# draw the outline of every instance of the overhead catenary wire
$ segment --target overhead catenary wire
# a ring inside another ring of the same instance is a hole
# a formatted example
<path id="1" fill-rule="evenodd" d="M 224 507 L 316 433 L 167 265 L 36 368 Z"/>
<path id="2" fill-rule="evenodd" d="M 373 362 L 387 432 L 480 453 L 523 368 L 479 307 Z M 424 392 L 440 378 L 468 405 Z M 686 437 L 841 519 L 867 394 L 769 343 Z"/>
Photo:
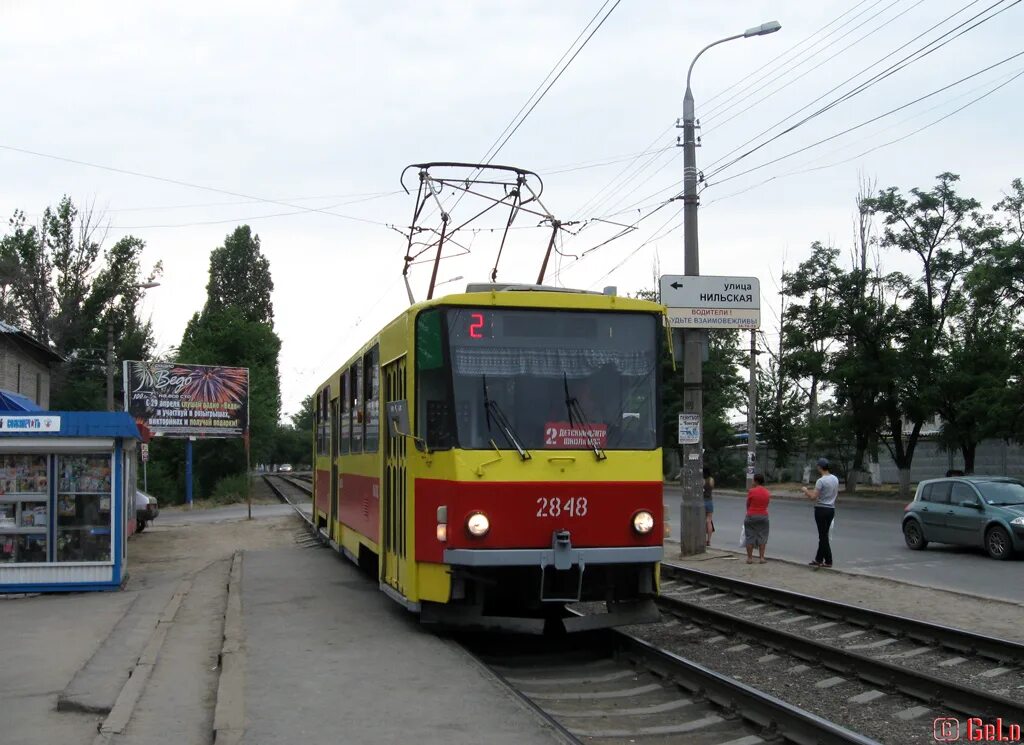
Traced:
<path id="1" fill-rule="evenodd" d="M 917 1 L 861 36 L 837 52 L 778 87 L 748 103 L 741 109 L 733 113 L 723 120 L 710 127 L 703 127 L 704 136 L 719 129 L 748 111 L 774 96 L 836 58 L 863 41 L 869 38 L 922 4 L 926 0 Z M 717 119 L 744 102 L 739 100 L 735 104 L 710 115 L 702 115 L 701 120 L 704 125 Z M 879 12 L 884 12 L 902 0 L 897 0 Z M 785 75 L 768 82 L 775 82 Z"/>
<path id="2" fill-rule="evenodd" d="M 587 37 L 560 71 L 554 73 L 590 27 L 600 15 L 611 0 L 606 0 L 555 64 L 552 69 L 502 131 L 485 153 L 482 162 L 490 164 L 536 107 L 592 38 L 618 6 L 622 0 L 617 0 Z M 536 97 L 531 106 L 529 102 Z M 543 92 L 537 96 L 542 87 Z M 525 114 L 522 112 L 529 107 Z M 544 88 L 545 83 L 549 84 Z"/>
<path id="3" fill-rule="evenodd" d="M 580 44 L 579 41 L 612 0 L 605 0 L 598 10 L 540 83 L 531 95 L 498 136 L 480 160 L 489 166 L 505 146 L 578 56 L 622 1 L 615 0 L 615 2 Z M 460 203 L 466 193 L 462 192 L 457 197 L 452 209 Z M 435 213 L 433 207 L 424 220 Z M 575 46 L 576 48 L 569 59 L 564 61 Z"/>
<path id="4" fill-rule="evenodd" d="M 1024 55 L 1024 49 L 986 67 L 894 108 L 812 143 L 740 172 L 715 181 L 716 186 L 777 163 L 854 131 L 936 95 L 969 80 L 1007 63 Z"/>
<path id="5" fill-rule="evenodd" d="M 179 223 L 135 225 L 111 225 L 108 229 L 117 230 L 168 229 L 245 222 L 289 216 L 307 214 L 307 210 L 295 210 L 293 211 L 208 220 Z M 400 190 L 358 200 L 341 202 L 320 208 L 326 210 L 331 210 L 341 206 L 369 201 L 387 196 L 392 196 L 405 193 Z"/>
<path id="6" fill-rule="evenodd" d="M 1024 67 L 1011 73 L 1004 80 L 989 90 L 964 104 L 901 136 L 875 145 L 852 156 L 822 165 L 803 167 L 781 174 L 777 174 L 740 190 L 714 198 L 705 203 L 705 207 L 738 196 L 777 180 L 807 173 L 824 170 L 855 161 L 873 152 L 906 140 L 930 128 L 946 121 L 951 117 L 993 94 L 1024 75 Z M 990 85 L 991 81 L 972 90 L 973 92 Z M 929 108 L 925 113 L 945 104 L 939 106 Z"/>
<path id="7" fill-rule="evenodd" d="M 775 58 L 735 83 L 727 91 L 746 82 L 748 83 L 721 102 L 713 103 L 721 94 L 717 94 L 705 100 L 702 106 L 702 120 L 706 121 L 716 115 L 719 110 L 731 108 L 731 103 L 752 89 L 764 87 L 765 81 L 773 75 L 783 76 L 825 50 L 840 40 L 833 40 L 817 51 L 811 52 L 814 48 L 837 32 L 886 0 L 876 0 L 869 6 L 814 43 L 808 48 L 785 60 L 759 77 L 754 77 L 774 62 L 802 45 L 868 1 L 864 0 L 839 16 Z M 903 0 L 891 0 L 891 4 L 895 4 Z M 796 62 L 805 55 L 809 55 L 802 61 Z"/>
<path id="8" fill-rule="evenodd" d="M 0 144 L 0 149 L 38 157 L 140 178 L 250 200 L 287 207 L 301 211 L 319 213 L 357 222 L 385 226 L 383 222 L 341 213 L 333 212 L 322 208 L 306 207 L 280 200 L 264 198 L 230 190 L 188 182 L 181 180 L 108 165 L 91 162 L 64 156 L 55 155 L 4 144 Z"/>
<path id="9" fill-rule="evenodd" d="M 859 94 L 917 61 L 936 51 L 957 38 L 1018 4 L 1023 0 L 1014 0 L 1007 6 L 970 27 L 964 27 L 1008 0 L 998 0 L 984 10 L 954 28 L 941 33 L 938 37 L 912 52 L 897 62 L 829 102 L 785 129 L 737 156 L 724 165 L 714 168 L 719 163 L 808 108 L 887 59 L 956 16 L 980 0 L 973 0 L 969 3 L 902 45 L 843 81 L 799 109 L 770 126 L 706 166 L 705 178 L 710 179 L 716 174 L 736 164 L 759 150 L 835 107 Z M 960 30 L 956 35 L 949 37 L 952 32 Z"/>

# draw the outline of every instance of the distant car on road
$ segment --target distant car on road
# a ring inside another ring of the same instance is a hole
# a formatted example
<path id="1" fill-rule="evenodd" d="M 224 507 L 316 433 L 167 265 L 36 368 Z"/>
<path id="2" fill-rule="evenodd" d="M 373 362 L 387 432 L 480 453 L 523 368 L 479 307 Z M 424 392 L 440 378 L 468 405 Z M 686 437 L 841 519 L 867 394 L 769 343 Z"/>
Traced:
<path id="1" fill-rule="evenodd" d="M 923 481 L 919 484 L 913 501 L 906 506 L 902 528 L 907 546 L 914 550 L 922 550 L 931 542 L 980 547 L 985 549 L 990 557 L 1002 560 L 1009 559 L 1015 552 L 1024 551 L 1024 482 L 1017 479 L 1002 477 L 967 476 Z"/>
<path id="2" fill-rule="evenodd" d="M 285 463 L 287 464 L 283 464 L 278 468 L 279 472 L 291 472 L 293 469 L 292 465 Z"/>
<path id="3" fill-rule="evenodd" d="M 140 490 L 136 490 L 136 532 L 140 533 L 144 531 L 149 522 L 155 519 L 159 513 L 158 502 L 156 498 Z"/>

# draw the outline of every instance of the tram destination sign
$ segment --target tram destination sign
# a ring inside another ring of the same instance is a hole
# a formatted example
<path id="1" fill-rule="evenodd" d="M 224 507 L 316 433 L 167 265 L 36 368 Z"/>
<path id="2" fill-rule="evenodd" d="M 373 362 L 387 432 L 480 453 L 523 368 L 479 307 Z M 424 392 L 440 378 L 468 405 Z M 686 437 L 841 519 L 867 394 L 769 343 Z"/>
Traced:
<path id="1" fill-rule="evenodd" d="M 663 275 L 660 279 L 660 295 L 662 304 L 666 306 L 671 328 L 723 328 L 758 329 L 760 321 L 760 298 L 759 279 L 752 277 Z"/>
<path id="2" fill-rule="evenodd" d="M 135 420 L 144 435 L 175 437 L 204 437 L 219 438 L 242 437 L 248 428 L 249 372 L 247 368 L 196 365 L 167 362 L 124 361 L 125 409 Z"/>

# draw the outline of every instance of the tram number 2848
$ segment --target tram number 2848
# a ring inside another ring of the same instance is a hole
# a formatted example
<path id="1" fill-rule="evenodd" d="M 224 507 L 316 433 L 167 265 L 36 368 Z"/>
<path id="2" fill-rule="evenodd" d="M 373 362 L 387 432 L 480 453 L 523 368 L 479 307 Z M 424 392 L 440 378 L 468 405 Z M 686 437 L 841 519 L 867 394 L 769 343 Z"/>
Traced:
<path id="1" fill-rule="evenodd" d="M 537 518 L 552 517 L 559 517 L 563 515 L 581 517 L 586 516 L 588 511 L 588 501 L 586 497 L 570 497 L 563 499 L 556 497 L 549 498 L 541 497 L 536 500 L 538 508 L 536 514 Z"/>

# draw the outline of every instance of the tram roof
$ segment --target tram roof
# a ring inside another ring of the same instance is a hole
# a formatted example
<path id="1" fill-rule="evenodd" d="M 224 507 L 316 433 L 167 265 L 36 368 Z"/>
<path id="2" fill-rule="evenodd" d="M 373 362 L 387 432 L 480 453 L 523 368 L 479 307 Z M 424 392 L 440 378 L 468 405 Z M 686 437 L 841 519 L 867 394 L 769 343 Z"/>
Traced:
<path id="1" fill-rule="evenodd" d="M 598 292 L 532 284 L 503 284 L 469 283 L 465 292 L 449 294 L 417 302 L 404 309 L 391 320 L 367 337 L 365 342 L 338 369 L 342 369 L 370 348 L 381 333 L 402 319 L 417 315 L 423 310 L 434 307 L 456 305 L 519 308 L 546 308 L 556 310 L 592 310 L 645 312 L 664 313 L 664 306 L 656 302 L 616 295 L 612 292 Z M 330 379 L 336 376 L 336 372 L 321 383 L 320 387 L 329 383 Z"/>

